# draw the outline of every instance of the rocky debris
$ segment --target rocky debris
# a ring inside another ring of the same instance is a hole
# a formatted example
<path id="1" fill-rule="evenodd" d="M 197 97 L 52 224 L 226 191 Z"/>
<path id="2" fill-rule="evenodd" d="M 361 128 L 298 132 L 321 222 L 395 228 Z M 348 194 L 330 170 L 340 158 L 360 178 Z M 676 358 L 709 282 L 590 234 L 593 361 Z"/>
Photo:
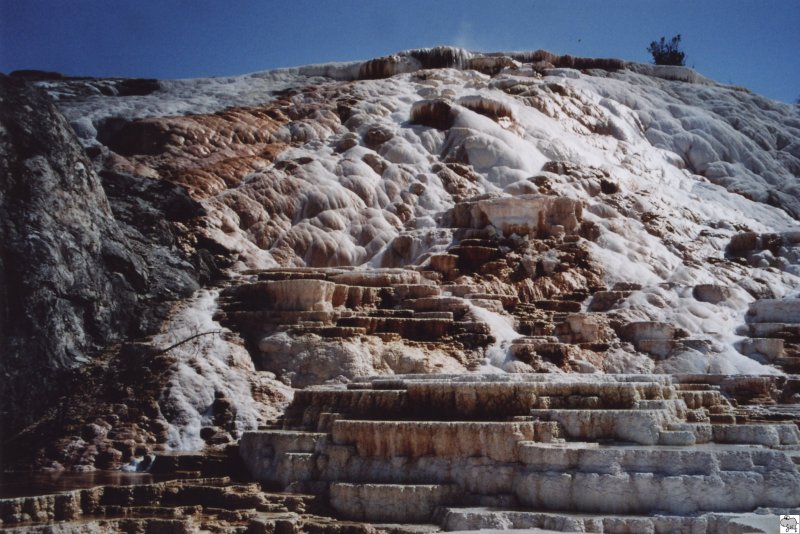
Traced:
<path id="1" fill-rule="evenodd" d="M 692 525 L 709 519 L 701 513 L 716 510 L 749 514 L 760 506 L 790 509 L 800 505 L 800 473 L 791 456 L 800 450 L 800 433 L 794 424 L 752 424 L 721 417 L 735 410 L 713 385 L 675 382 L 668 376 L 653 375 L 575 376 L 508 375 L 413 376 L 369 379 L 347 385 L 312 388 L 299 392 L 286 414 L 282 429 L 245 433 L 239 451 L 254 478 L 293 492 L 318 492 L 329 497 L 331 506 L 345 518 L 386 522 L 404 516 L 423 523 L 448 517 L 434 511 L 443 507 L 457 514 L 460 507 L 481 506 L 484 514 L 470 525 L 508 508 L 532 512 L 589 513 L 602 515 L 663 513 L 674 516 L 700 513 L 680 520 Z M 612 490 L 622 484 L 646 485 L 647 490 L 633 495 Z"/>
<path id="2" fill-rule="evenodd" d="M 713 284 L 699 284 L 694 287 L 692 293 L 695 299 L 702 302 L 708 302 L 714 304 L 718 304 L 726 300 L 731 296 L 731 292 L 729 288 L 724 286 Z"/>
<path id="3" fill-rule="evenodd" d="M 754 232 L 746 232 L 733 235 L 726 250 L 727 255 L 734 259 L 745 262 L 750 265 L 761 267 L 775 267 L 779 269 L 796 273 L 798 262 L 800 262 L 800 231 L 795 230 L 790 232 L 761 234 Z"/>

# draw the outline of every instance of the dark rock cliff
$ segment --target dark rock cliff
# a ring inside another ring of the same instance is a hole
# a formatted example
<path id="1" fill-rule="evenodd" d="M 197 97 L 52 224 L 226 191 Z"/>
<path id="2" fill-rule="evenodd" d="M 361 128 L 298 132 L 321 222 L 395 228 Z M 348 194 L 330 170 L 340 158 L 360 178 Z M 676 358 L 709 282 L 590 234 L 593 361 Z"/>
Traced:
<path id="1" fill-rule="evenodd" d="M 124 175 L 107 176 L 110 197 L 65 119 L 46 95 L 23 80 L 0 76 L 0 356 L 0 409 L 2 413 L 3 441 L 32 421 L 68 387 L 67 375 L 111 343 L 154 331 L 175 299 L 189 294 L 198 287 L 191 246 L 179 243 L 187 228 L 183 223 L 201 213 L 201 208 L 179 188 Z"/>

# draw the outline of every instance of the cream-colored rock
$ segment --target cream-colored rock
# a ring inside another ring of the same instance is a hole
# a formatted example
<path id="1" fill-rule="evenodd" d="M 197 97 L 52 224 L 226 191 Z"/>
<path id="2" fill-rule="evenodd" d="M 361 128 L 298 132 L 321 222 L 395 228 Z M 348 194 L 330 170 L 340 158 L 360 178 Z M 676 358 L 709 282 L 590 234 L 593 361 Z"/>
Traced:
<path id="1" fill-rule="evenodd" d="M 422 284 L 426 282 L 422 277 L 419 272 L 408 269 L 378 269 L 374 270 L 355 270 L 334 275 L 329 278 L 339 284 L 355 286 L 378 287 L 386 287 L 401 284 Z"/>
<path id="2" fill-rule="evenodd" d="M 594 440 L 603 439 L 611 439 L 649 445 L 658 444 L 660 431 L 669 424 L 671 417 L 666 411 L 658 410 L 537 410 L 531 410 L 531 415 L 547 417 L 560 423 L 568 437 L 576 439 Z"/>
<path id="3" fill-rule="evenodd" d="M 357 484 L 335 483 L 330 486 L 330 505 L 345 518 L 381 522 L 430 522 L 435 509 L 454 500 L 458 493 L 458 488 L 451 485 L 437 485 Z"/>
<path id="4" fill-rule="evenodd" d="M 309 480 L 311 475 L 309 467 L 301 467 L 297 460 L 302 460 L 309 457 L 308 453 L 312 453 L 321 449 L 325 441 L 327 434 L 292 431 L 276 431 L 265 433 L 248 433 L 241 438 L 239 445 L 241 458 L 243 458 L 248 469 L 257 480 L 276 480 L 286 487 L 289 483 L 299 480 Z"/>
<path id="5" fill-rule="evenodd" d="M 580 313 L 567 316 L 566 321 L 569 325 L 572 336 L 572 343 L 595 343 L 604 342 L 615 338 L 614 332 L 608 325 L 604 316 L 600 316 L 596 314 Z"/>
<path id="6" fill-rule="evenodd" d="M 479 507 L 447 508 L 444 511 L 443 527 L 445 531 L 465 534 L 479 531 L 483 534 L 500 534 L 515 530 L 521 532 L 548 534 L 555 532 L 621 532 L 644 533 L 678 532 L 687 534 L 732 533 L 755 532 L 751 529 L 736 529 L 732 519 L 727 516 L 723 518 L 710 514 L 691 516 L 660 515 L 649 517 L 642 516 L 599 514 L 571 514 L 563 512 L 538 512 L 502 509 L 490 509 Z"/>
<path id="7" fill-rule="evenodd" d="M 376 456 L 385 458 L 433 456 L 442 457 L 457 457 L 486 456 L 494 460 L 504 462 L 516 460 L 516 445 L 517 441 L 540 439 L 551 430 L 548 425 L 532 422 L 437 422 L 377 421 L 339 420 L 334 423 L 332 433 L 334 444 L 354 444 L 360 456 Z"/>
<path id="8" fill-rule="evenodd" d="M 784 347 L 785 340 L 778 338 L 749 338 L 741 341 L 739 348 L 740 352 L 746 355 L 760 354 L 767 358 L 768 361 L 773 361 L 785 354 Z"/>
<path id="9" fill-rule="evenodd" d="M 283 331 L 263 338 L 259 343 L 260 357 L 255 358 L 258 368 L 275 373 L 278 378 L 290 382 L 293 387 L 304 387 L 323 383 L 333 379 L 350 379 L 382 374 L 407 373 L 456 373 L 465 371 L 464 366 L 447 352 L 438 348 L 428 349 L 409 345 L 396 341 L 384 341 L 374 336 L 350 338 L 341 340 L 328 340 L 314 335 L 292 336 Z"/>
<path id="10" fill-rule="evenodd" d="M 482 57 L 474 57 L 469 59 L 466 64 L 466 68 L 473 69 L 488 75 L 494 75 L 506 68 L 513 69 L 517 69 L 520 65 L 519 63 L 509 56 L 493 56 L 491 57 L 486 56 Z"/>
<path id="11" fill-rule="evenodd" d="M 739 424 L 737 425 L 716 425 L 712 427 L 714 441 L 719 443 L 744 444 L 759 444 L 771 447 L 777 447 L 781 445 L 795 445 L 800 443 L 800 433 L 794 424 L 772 424 L 768 425 L 758 424 Z"/>
<path id="12" fill-rule="evenodd" d="M 760 323 L 782 322 L 785 323 L 800 323 L 800 298 L 786 298 L 784 299 L 762 299 L 751 303 L 749 308 L 747 320 L 751 322 Z"/>
<path id="13" fill-rule="evenodd" d="M 437 254 L 430 257 L 430 264 L 433 269 L 439 272 L 446 273 L 454 271 L 457 268 L 458 256 L 451 254 Z"/>
<path id="14" fill-rule="evenodd" d="M 254 473 L 274 472 L 269 480 L 299 491 L 318 483 L 331 484 L 331 503 L 343 517 L 385 521 L 403 516 L 429 522 L 436 506 L 491 506 L 533 515 L 556 509 L 561 514 L 638 514 L 639 519 L 623 518 L 610 531 L 639 528 L 642 516 L 655 513 L 686 515 L 710 511 L 752 513 L 757 507 L 800 507 L 800 473 L 786 451 L 800 442 L 796 426 L 785 424 L 716 424 L 707 415 L 733 413 L 733 407 L 710 385 L 682 384 L 679 390 L 667 376 L 601 375 L 467 375 L 376 377 L 344 387 L 322 387 L 299 392 L 287 413 L 288 428 L 318 430 L 289 450 L 284 446 L 297 438 L 292 432 L 263 439 L 282 453 L 244 459 Z M 694 516 L 687 524 L 675 519 L 658 524 L 665 528 L 708 526 Z M 486 523 L 476 516 L 477 525 L 508 528 L 523 523 Z M 248 445 L 242 454 L 256 455 Z M 409 509 L 415 501 L 420 510 Z"/>
<path id="15" fill-rule="evenodd" d="M 762 474 L 756 475 L 756 469 L 752 467 L 746 470 L 721 469 L 708 475 L 696 474 L 669 475 L 651 472 L 559 471 L 532 472 L 521 476 L 516 493 L 523 506 L 548 510 L 571 510 L 590 513 L 645 513 L 656 510 L 680 514 L 688 514 L 700 511 L 731 511 L 752 510 L 759 506 L 791 507 L 800 502 L 800 478 L 786 456 L 776 451 L 771 451 L 760 460 L 783 462 Z"/>
<path id="16" fill-rule="evenodd" d="M 515 233 L 519 235 L 552 235 L 556 227 L 560 226 L 568 234 L 574 233 L 581 219 L 582 207 L 580 202 L 569 198 L 534 195 L 526 195 L 513 197 L 503 197 L 478 201 L 473 210 L 473 224 L 477 224 L 483 218 L 507 236 Z"/>
<path id="17" fill-rule="evenodd" d="M 455 227 L 466 228 L 483 228 L 490 225 L 507 236 L 515 233 L 519 235 L 532 235 L 544 237 L 553 235 L 556 230 L 570 234 L 574 233 L 582 218 L 582 205 L 580 201 L 564 197 L 537 195 L 519 195 L 512 197 L 501 197 L 495 196 L 475 201 L 459 203 L 452 210 L 452 223 Z"/>
<path id="18" fill-rule="evenodd" d="M 336 285 L 328 281 L 309 279 L 290 279 L 264 282 L 262 287 L 269 307 L 276 310 L 297 311 L 330 311 L 332 307 L 332 301 Z"/>
<path id="19" fill-rule="evenodd" d="M 621 337 L 627 341 L 637 343 L 643 340 L 671 340 L 675 338 L 676 328 L 673 324 L 664 322 L 650 321 L 639 321 L 630 323 L 624 326 Z"/>

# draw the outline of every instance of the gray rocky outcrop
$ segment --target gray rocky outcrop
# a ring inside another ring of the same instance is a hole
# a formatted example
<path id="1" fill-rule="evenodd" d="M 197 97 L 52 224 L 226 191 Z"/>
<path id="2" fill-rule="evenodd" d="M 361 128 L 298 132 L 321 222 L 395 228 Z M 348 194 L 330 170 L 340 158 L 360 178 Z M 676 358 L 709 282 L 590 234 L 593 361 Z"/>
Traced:
<path id="1" fill-rule="evenodd" d="M 93 171 L 92 163 L 78 142 L 72 129 L 44 92 L 17 78 L 0 77 L 0 286 L 0 380 L 4 438 L 36 418 L 45 406 L 70 388 L 67 372 L 85 363 L 102 348 L 115 341 L 152 331 L 166 314 L 169 300 L 190 294 L 196 287 L 196 268 L 177 247 L 177 232 L 171 221 L 196 215 L 199 206 L 178 191 L 147 192 L 148 185 L 134 177 L 108 176 L 115 193 L 110 202 L 100 177 Z M 171 219 L 168 212 L 179 212 Z"/>
<path id="2" fill-rule="evenodd" d="M 15 406 L 42 407 L 46 390 L 53 394 L 54 381 L 59 372 L 86 361 L 87 353 L 112 340 L 131 327 L 135 318 L 131 313 L 137 302 L 135 287 L 145 287 L 148 281 L 147 269 L 141 258 L 134 255 L 116 223 L 108 201 L 90 162 L 78 144 L 70 127 L 44 94 L 21 81 L 5 78 L 0 81 L 2 138 L 0 142 L 0 188 L 0 221 L 2 248 L 0 255 L 0 342 L 2 347 L 3 415 L 7 428 L 14 429 L 35 414 L 28 410 L 16 410 Z"/>

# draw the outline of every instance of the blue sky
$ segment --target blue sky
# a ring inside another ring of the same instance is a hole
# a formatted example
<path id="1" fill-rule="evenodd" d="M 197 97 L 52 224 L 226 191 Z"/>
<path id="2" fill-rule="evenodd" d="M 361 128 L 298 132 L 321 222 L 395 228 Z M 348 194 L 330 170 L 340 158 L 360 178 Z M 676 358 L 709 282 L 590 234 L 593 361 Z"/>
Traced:
<path id="1" fill-rule="evenodd" d="M 474 50 L 530 50 L 542 48 L 563 54 L 620 58 L 648 63 L 647 44 L 660 37 L 681 33 L 688 65 L 721 82 L 742 85 L 770 97 L 794 102 L 800 95 L 800 0 L 652 1 L 526 0 L 484 2 L 419 0 L 410 1 L 356 0 L 318 1 L 190 0 L 0 0 L 0 73 L 25 68 L 52 70 L 74 75 L 174 78 L 238 74 L 284 66 L 368 58 L 410 48 L 452 43 Z"/>

